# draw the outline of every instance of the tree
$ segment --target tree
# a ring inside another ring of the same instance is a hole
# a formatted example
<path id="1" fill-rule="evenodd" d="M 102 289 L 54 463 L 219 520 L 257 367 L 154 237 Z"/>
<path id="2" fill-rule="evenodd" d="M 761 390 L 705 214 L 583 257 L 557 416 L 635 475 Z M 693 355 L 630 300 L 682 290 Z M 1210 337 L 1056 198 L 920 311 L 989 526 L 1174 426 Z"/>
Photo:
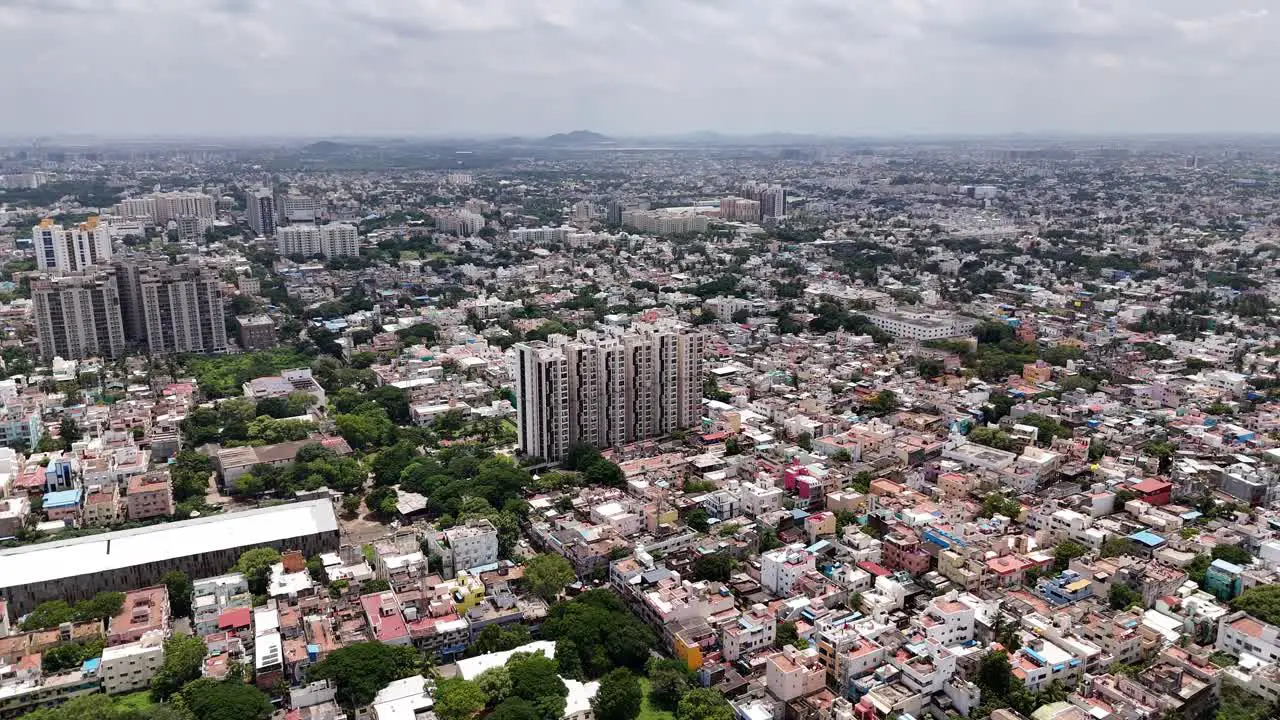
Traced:
<path id="1" fill-rule="evenodd" d="M 549 602 L 553 600 L 563 592 L 566 586 L 577 579 L 572 567 L 565 558 L 557 554 L 547 553 L 530 559 L 525 565 L 524 579 L 528 588 L 535 594 Z"/>
<path id="2" fill-rule="evenodd" d="M 571 640 L 579 653 L 585 677 L 597 677 L 619 666 L 637 669 L 643 668 L 655 643 L 653 633 L 630 612 L 613 592 L 603 589 L 597 589 L 582 593 L 571 601 L 558 603 L 551 607 L 541 631 L 542 638 L 557 641 L 562 639 Z"/>
<path id="3" fill-rule="evenodd" d="M 689 513 L 686 519 L 686 524 L 692 529 L 699 532 L 704 533 L 709 530 L 709 515 L 703 508 L 699 507 Z"/>
<path id="4" fill-rule="evenodd" d="M 413 647 L 386 645 L 375 641 L 348 645 L 329 654 L 325 659 L 309 668 L 307 672 L 308 680 L 330 679 L 337 682 L 339 702 L 349 708 L 361 707 L 370 703 L 378 691 L 393 681 L 411 676 L 418 672 L 418 656 Z"/>
<path id="5" fill-rule="evenodd" d="M 399 484 L 402 471 L 418 456 L 417 448 L 409 442 L 401 441 L 379 453 L 371 465 L 375 485 L 386 486 Z"/>
<path id="6" fill-rule="evenodd" d="M 435 713 L 443 720 L 467 720 L 477 714 L 485 708 L 488 698 L 476 683 L 458 678 L 440 680 L 437 686 L 434 707 Z"/>
<path id="7" fill-rule="evenodd" d="M 491 713 L 487 716 L 485 720 L 540 720 L 537 708 L 530 702 L 522 698 L 510 698 L 497 705 Z"/>
<path id="8" fill-rule="evenodd" d="M 599 688 L 591 703 L 596 717 L 605 720 L 633 720 L 640 712 L 642 701 L 642 691 L 637 678 L 629 669 L 619 668 L 601 677 Z"/>
<path id="9" fill-rule="evenodd" d="M 175 570 L 165 573 L 160 580 L 167 588 L 172 614 L 177 617 L 190 617 L 191 613 L 194 588 L 190 577 L 182 571 Z"/>
<path id="10" fill-rule="evenodd" d="M 1013 674 L 1006 652 L 1000 651 L 989 653 L 982 658 L 977 683 L 985 693 L 989 693 L 996 698 L 1004 698 L 1008 696 L 1012 686 Z"/>
<path id="11" fill-rule="evenodd" d="M 70 451 L 73 444 L 81 439 L 82 433 L 77 422 L 72 417 L 64 417 L 61 422 L 59 428 L 59 436 L 62 442 L 64 450 Z"/>
<path id="12" fill-rule="evenodd" d="M 355 494 L 349 494 L 344 496 L 341 503 L 344 514 L 348 516 L 354 516 L 358 514 L 363 500 L 363 496 L 357 493 Z"/>
<path id="13" fill-rule="evenodd" d="M 1113 537 L 1105 540 L 1099 551 L 1099 556 L 1103 558 L 1116 557 L 1128 554 L 1132 548 L 1130 539 L 1119 537 Z"/>
<path id="14" fill-rule="evenodd" d="M 592 485 L 599 485 L 613 487 L 622 487 L 625 483 L 625 475 L 619 466 L 611 461 L 600 457 L 588 466 L 584 474 L 588 483 Z"/>
<path id="15" fill-rule="evenodd" d="M 694 562 L 693 570 L 696 580 L 714 580 L 723 582 L 728 581 L 734 566 L 734 562 L 731 556 L 726 552 L 717 552 L 699 556 Z"/>
<path id="16" fill-rule="evenodd" d="M 468 649 L 468 654 L 477 655 L 511 650 L 533 641 L 528 629 L 520 624 L 507 628 L 497 625 L 490 625 L 483 628 L 474 641 Z"/>
<path id="17" fill-rule="evenodd" d="M 775 640 L 775 647 L 780 649 L 788 645 L 802 649 L 800 643 L 804 642 L 798 635 L 794 622 L 783 622 L 776 625 Z"/>
<path id="18" fill-rule="evenodd" d="M 505 667 L 492 667 L 482 672 L 474 678 L 474 682 L 487 698 L 487 704 L 491 707 L 503 702 L 512 694 L 512 681 L 509 673 Z"/>
<path id="19" fill-rule="evenodd" d="M 1238 565 L 1247 566 L 1251 564 L 1253 560 L 1253 556 L 1241 547 L 1222 544 L 1215 546 L 1211 552 L 1211 557 L 1215 560 L 1221 560 Z"/>
<path id="20" fill-rule="evenodd" d="M 79 667 L 87 660 L 101 656 L 105 644 L 102 636 L 97 636 L 92 639 L 84 641 L 64 643 L 48 649 L 41 653 L 42 667 L 43 673 L 52 674 Z"/>
<path id="21" fill-rule="evenodd" d="M 528 654 L 518 653 L 508 659 L 506 666 L 512 681 L 512 693 L 514 697 L 522 698 L 533 704 L 541 720 L 559 720 L 563 716 L 568 690 L 557 674 L 557 665 L 555 661 L 539 653 Z"/>
<path id="22" fill-rule="evenodd" d="M 265 594 L 270 575 L 271 567 L 276 563 L 280 562 L 280 554 L 278 550 L 268 547 L 261 547 L 248 550 L 241 554 L 233 570 L 244 575 L 249 585 L 251 592 L 255 594 Z"/>
<path id="23" fill-rule="evenodd" d="M 812 434 L 807 431 L 802 431 L 796 439 L 797 446 L 806 451 L 812 451 Z"/>
<path id="24" fill-rule="evenodd" d="M 734 720 L 734 711 L 722 694 L 714 690 L 705 688 L 696 688 L 685 694 L 680 700 L 675 714 L 676 720 Z"/>
<path id="25" fill-rule="evenodd" d="M 1280 584 L 1257 585 L 1246 590 L 1242 594 L 1231 601 L 1231 607 L 1236 610 L 1242 610 L 1252 616 L 1269 624 L 1275 625 L 1280 624 Z"/>
<path id="26" fill-rule="evenodd" d="M 889 413 L 897 409 L 899 402 L 896 394 L 891 390 L 886 389 L 879 392 L 874 400 L 868 404 L 868 408 L 873 411 L 879 413 Z"/>
<path id="27" fill-rule="evenodd" d="M 1122 582 L 1115 581 L 1111 584 L 1108 597 L 1111 608 L 1117 610 L 1122 610 L 1136 604 L 1141 605 L 1142 601 L 1141 594 Z"/>
<path id="28" fill-rule="evenodd" d="M 1055 561 L 1054 566 L 1055 571 L 1061 572 L 1067 569 L 1071 560 L 1078 557 L 1084 556 L 1088 552 L 1088 548 L 1073 541 L 1068 540 L 1060 543 L 1055 547 L 1054 552 Z"/>
<path id="29" fill-rule="evenodd" d="M 694 687 L 692 675 L 682 661 L 653 658 L 647 664 L 647 674 L 650 680 L 650 699 L 653 704 L 661 708 L 672 711 L 676 709 L 681 698 Z"/>
<path id="30" fill-rule="evenodd" d="M 181 691 L 182 700 L 197 720 L 266 720 L 274 713 L 274 708 L 266 695 L 256 687 L 237 680 L 216 681 L 210 678 L 201 678 L 187 684 Z"/>
<path id="31" fill-rule="evenodd" d="M 175 634 L 164 642 L 164 658 L 161 665 L 153 676 L 150 685 L 152 697 L 157 700 L 165 700 L 177 693 L 188 683 L 201 677 L 207 648 L 201 638 Z"/>

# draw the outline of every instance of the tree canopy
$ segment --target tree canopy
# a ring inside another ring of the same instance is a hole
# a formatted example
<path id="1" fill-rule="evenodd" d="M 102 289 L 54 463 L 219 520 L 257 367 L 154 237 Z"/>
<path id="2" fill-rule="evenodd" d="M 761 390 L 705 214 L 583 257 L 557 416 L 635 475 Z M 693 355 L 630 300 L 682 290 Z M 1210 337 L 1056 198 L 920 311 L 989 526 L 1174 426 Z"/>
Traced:
<path id="1" fill-rule="evenodd" d="M 307 680 L 330 679 L 338 684 L 337 696 L 340 703 L 347 707 L 358 707 L 366 705 L 372 701 L 378 691 L 393 681 L 411 676 L 418 672 L 418 654 L 412 647 L 396 646 L 375 642 L 350 644 L 331 653 L 323 660 L 307 669 Z"/>
<path id="2" fill-rule="evenodd" d="M 547 553 L 535 557 L 526 562 L 524 578 L 526 584 L 532 592 L 548 602 L 555 600 L 564 590 L 566 586 L 576 580 L 576 575 L 568 560 L 559 554 Z"/>

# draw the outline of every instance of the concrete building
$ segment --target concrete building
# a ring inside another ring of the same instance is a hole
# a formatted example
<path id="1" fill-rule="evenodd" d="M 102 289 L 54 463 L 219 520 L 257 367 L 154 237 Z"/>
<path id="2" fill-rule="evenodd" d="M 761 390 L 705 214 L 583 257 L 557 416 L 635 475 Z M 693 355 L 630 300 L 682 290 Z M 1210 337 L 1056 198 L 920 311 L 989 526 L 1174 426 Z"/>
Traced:
<path id="1" fill-rule="evenodd" d="M 158 632 L 166 636 L 170 628 L 171 610 L 167 589 L 164 584 L 126 592 L 121 610 L 118 614 L 108 620 L 107 645 L 116 645 L 140 641 L 146 634 Z"/>
<path id="2" fill-rule="evenodd" d="M 44 600 L 63 599 L 73 603 L 91 597 L 99 591 L 124 591 L 156 583 L 169 570 L 181 570 L 194 577 L 209 576 L 233 566 L 243 551 L 261 546 L 300 550 L 308 556 L 338 550 L 338 526 L 332 503 L 328 499 L 289 504 L 65 540 L 0 550 L 0 596 L 6 599 L 14 615 L 28 612 Z"/>
<path id="3" fill-rule="evenodd" d="M 570 446 L 583 442 L 603 449 L 657 437 L 700 424 L 704 337 L 699 333 L 674 325 L 637 325 L 632 331 L 607 333 L 583 331 L 574 339 L 555 335 L 546 342 L 516 344 L 516 386 L 520 450 L 526 455 L 556 461 L 562 459 Z"/>
<path id="4" fill-rule="evenodd" d="M 739 197 L 728 197 L 720 200 L 720 216 L 722 220 L 737 222 L 745 222 L 758 223 L 761 218 L 761 204 L 757 201 Z"/>
<path id="5" fill-rule="evenodd" d="M 327 258 L 343 256 L 357 256 L 359 252 L 358 230 L 355 226 L 343 223 L 333 223 L 324 225 L 292 225 L 279 228 L 276 235 L 279 254 L 307 256 L 321 255 Z"/>
<path id="6" fill-rule="evenodd" d="M 109 268 L 99 268 L 88 272 L 63 275 L 39 276 L 31 281 L 33 317 L 41 357 L 47 360 L 57 357 L 76 360 L 92 357 L 117 358 L 125 352 L 126 338 L 120 307 L 120 295 L 115 272 Z"/>
<path id="7" fill-rule="evenodd" d="M 1236 612 L 1224 616 L 1220 619 L 1217 638 L 1214 646 L 1216 650 L 1234 655 L 1241 659 L 1243 664 L 1250 666 L 1269 664 L 1280 664 L 1280 628 L 1263 622 L 1243 612 Z"/>
<path id="8" fill-rule="evenodd" d="M 918 340 L 937 340 L 964 336 L 974 327 L 974 320 L 962 317 L 945 315 L 920 313 L 869 312 L 866 316 L 874 325 L 894 337 Z"/>
<path id="9" fill-rule="evenodd" d="M 104 692 L 111 694 L 127 693 L 148 688 L 152 678 L 163 662 L 165 633 L 161 631 L 152 631 L 145 634 L 137 641 L 105 648 L 102 654 L 99 670 Z"/>
<path id="10" fill-rule="evenodd" d="M 766 685 L 771 695 L 784 702 L 789 702 L 822 690 L 825 686 L 826 672 L 819 659 L 817 649 L 811 648 L 801 651 L 789 646 L 769 657 L 766 668 Z"/>
<path id="11" fill-rule="evenodd" d="M 83 271 L 97 264 L 110 261 L 112 252 L 110 233 L 107 227 L 95 216 L 72 228 L 64 228 L 55 224 L 51 219 L 44 219 L 32 229 L 32 239 L 38 269 L 71 272 Z"/>
<path id="12" fill-rule="evenodd" d="M 240 316 L 236 318 L 239 331 L 239 342 L 242 349 L 248 351 L 266 349 L 276 346 L 276 337 L 274 323 L 268 315 L 256 315 L 252 316 Z"/>
<path id="13" fill-rule="evenodd" d="M 126 515 L 129 520 L 142 520 L 157 517 L 167 517 L 174 513 L 175 507 L 170 476 L 168 470 L 160 470 L 129 478 L 125 496 Z"/>
<path id="14" fill-rule="evenodd" d="M 483 518 L 478 520 L 470 520 L 464 525 L 451 527 L 439 533 L 431 533 L 427 535 L 429 548 L 432 553 L 442 558 L 445 578 L 451 578 L 461 571 L 495 563 L 498 559 L 498 534 L 496 529 L 488 519 Z"/>
<path id="15" fill-rule="evenodd" d="M 166 193 L 156 193 L 139 200 L 125 200 L 121 202 L 121 209 L 142 210 L 142 213 L 136 212 L 121 213 L 132 217 L 141 216 L 149 207 L 152 211 L 150 214 L 157 224 L 163 226 L 179 218 L 186 217 L 213 220 L 216 216 L 216 201 L 212 196 L 201 193 L 185 192 L 168 192 Z"/>
<path id="16" fill-rule="evenodd" d="M 273 236 L 276 231 L 276 217 L 274 197 L 268 188 L 260 188 L 247 193 L 247 202 L 246 215 L 249 226 L 260 236 Z"/>
<path id="17" fill-rule="evenodd" d="M 761 587 L 775 595 L 784 597 L 790 594 L 792 587 L 799 578 L 809 571 L 815 569 L 814 555 L 806 551 L 802 545 L 798 544 L 792 546 L 780 548 L 761 554 L 760 558 L 761 566 Z"/>
<path id="18" fill-rule="evenodd" d="M 322 215 L 323 203 L 313 197 L 295 193 L 289 193 L 280 196 L 277 201 L 280 223 L 309 223 L 317 221 Z"/>
<path id="19" fill-rule="evenodd" d="M 145 345 L 151 355 L 192 352 L 197 353 L 221 353 L 228 349 L 222 298 L 221 281 L 213 270 L 192 264 L 174 265 L 132 257 L 115 265 L 120 287 L 122 317 L 128 339 Z"/>

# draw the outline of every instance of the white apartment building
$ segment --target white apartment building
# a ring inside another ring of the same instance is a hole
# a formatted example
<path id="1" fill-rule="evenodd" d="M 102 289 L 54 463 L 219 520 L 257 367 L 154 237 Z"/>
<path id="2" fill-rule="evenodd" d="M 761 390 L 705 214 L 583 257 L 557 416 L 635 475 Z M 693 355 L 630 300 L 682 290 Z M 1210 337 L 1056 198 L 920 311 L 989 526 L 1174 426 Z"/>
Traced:
<path id="1" fill-rule="evenodd" d="M 127 198 L 120 201 L 115 208 L 115 214 L 123 217 L 134 218 L 147 218 L 153 221 L 157 218 L 157 203 L 155 197 L 143 197 L 139 198 Z"/>
<path id="2" fill-rule="evenodd" d="M 815 558 L 813 554 L 806 551 L 803 545 L 798 543 L 788 547 L 778 548 L 761 555 L 761 586 L 776 596 L 788 596 L 797 580 L 809 571 L 815 569 Z"/>
<path id="3" fill-rule="evenodd" d="M 451 578 L 461 571 L 498 562 L 498 532 L 489 520 L 483 519 L 471 520 L 464 525 L 448 528 L 441 533 L 428 535 L 429 548 L 443 559 L 445 577 Z"/>
<path id="4" fill-rule="evenodd" d="M 826 671 L 819 659 L 817 649 L 811 648 L 801 651 L 788 647 L 768 659 L 766 670 L 766 685 L 769 692 L 784 703 L 817 692 L 825 687 Z"/>
<path id="5" fill-rule="evenodd" d="M 442 232 L 466 236 L 475 234 L 485 227 L 486 221 L 482 214 L 466 210 L 457 210 L 452 212 L 442 213 L 436 217 L 436 229 Z"/>
<path id="6" fill-rule="evenodd" d="M 749 655 L 762 648 L 770 646 L 774 643 L 776 636 L 776 618 L 774 614 L 767 611 L 763 605 L 757 605 L 751 611 L 736 618 L 721 631 L 721 645 L 725 659 L 734 662 L 744 655 Z"/>
<path id="7" fill-rule="evenodd" d="M 517 401 L 518 439 L 520 450 L 525 456 L 556 460 L 563 458 L 569 449 L 567 364 L 563 352 L 544 343 L 520 343 L 515 346 L 515 377 Z"/>
<path id="8" fill-rule="evenodd" d="M 872 312 L 865 315 L 875 326 L 894 337 L 921 340 L 938 340 L 965 336 L 973 327 L 975 323 L 972 319 L 944 314 L 926 313 L 906 313 Z"/>
<path id="9" fill-rule="evenodd" d="M 1253 665 L 1272 664 L 1280 664 L 1280 628 L 1263 622 L 1242 612 L 1225 615 L 1219 622 L 1219 630 L 1215 644 L 1216 650 L 1232 654 L 1244 660 L 1251 660 Z"/>
<path id="10" fill-rule="evenodd" d="M 527 244 L 567 243 L 571 233 L 575 232 L 573 228 L 565 227 L 540 227 L 538 228 L 517 228 L 510 231 L 511 240 L 515 243 Z"/>
<path id="11" fill-rule="evenodd" d="M 260 188 L 247 193 L 247 204 L 246 213 L 248 224 L 259 236 L 270 236 L 275 234 L 276 228 L 276 217 L 274 196 L 268 188 Z"/>
<path id="12" fill-rule="evenodd" d="M 974 607 L 961 601 L 958 594 L 953 591 L 943 596 L 933 599 L 923 613 L 912 619 L 912 624 L 922 632 L 928 640 L 935 640 L 945 646 L 957 645 L 973 639 L 976 614 Z"/>
<path id="13" fill-rule="evenodd" d="M 164 631 L 155 630 L 144 634 L 138 641 L 105 648 L 102 654 L 99 672 L 103 685 L 103 690 L 109 695 L 132 692 L 149 687 L 152 678 L 163 662 L 164 658 Z"/>
<path id="14" fill-rule="evenodd" d="M 96 264 L 109 262 L 112 255 L 110 231 L 97 217 L 90 217 L 83 223 L 71 228 L 64 228 L 55 224 L 51 219 L 45 219 L 32 228 L 32 241 L 36 256 L 38 268 L 42 270 L 58 270 L 68 272 L 82 271 Z"/>
<path id="15" fill-rule="evenodd" d="M 781 488 L 747 482 L 740 485 L 741 509 L 744 514 L 751 517 L 759 517 L 765 514 L 781 509 L 784 492 Z"/>
<path id="16" fill-rule="evenodd" d="M 709 221 L 707 216 L 691 211 L 639 210 L 623 211 L 621 219 L 623 225 L 644 232 L 648 232 L 658 235 L 665 235 L 692 232 L 703 232 L 709 227 Z"/>
<path id="17" fill-rule="evenodd" d="M 304 224 L 281 227 L 277 230 L 276 235 L 279 252 L 283 255 L 300 255 L 305 256 L 322 255 L 327 258 L 343 256 L 357 256 L 359 252 L 358 229 L 353 225 L 342 223 L 332 223 L 324 225 L 314 225 Z"/>
<path id="18" fill-rule="evenodd" d="M 279 208 L 279 218 L 282 222 L 291 223 L 309 223 L 314 222 L 322 215 L 322 204 L 313 197 L 290 193 L 280 197 L 278 202 Z"/>

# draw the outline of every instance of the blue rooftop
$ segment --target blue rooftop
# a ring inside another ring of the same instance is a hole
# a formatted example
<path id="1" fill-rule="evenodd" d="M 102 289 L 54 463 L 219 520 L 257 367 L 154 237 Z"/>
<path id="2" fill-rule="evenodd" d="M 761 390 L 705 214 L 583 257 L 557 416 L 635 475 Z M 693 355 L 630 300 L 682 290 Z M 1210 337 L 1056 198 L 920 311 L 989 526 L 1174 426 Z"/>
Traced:
<path id="1" fill-rule="evenodd" d="M 1131 534 L 1128 538 L 1151 548 L 1163 546 L 1167 542 L 1164 538 L 1149 531 L 1144 530 Z"/>
<path id="2" fill-rule="evenodd" d="M 82 665 L 82 671 L 86 673 L 96 672 L 100 666 L 101 658 L 90 658 L 92 659 L 85 660 Z"/>
<path id="3" fill-rule="evenodd" d="M 799 509 L 792 509 L 791 513 L 793 520 L 803 520 L 809 517 L 809 513 L 803 510 Z"/>
<path id="4" fill-rule="evenodd" d="M 43 508 L 47 509 L 52 508 L 58 508 L 78 506 L 80 502 L 81 494 L 81 489 L 75 489 L 46 493 L 43 497 Z"/>
<path id="5" fill-rule="evenodd" d="M 1241 566 L 1221 559 L 1217 559 L 1212 562 L 1210 567 L 1232 574 L 1239 574 L 1243 572 L 1244 568 Z"/>

